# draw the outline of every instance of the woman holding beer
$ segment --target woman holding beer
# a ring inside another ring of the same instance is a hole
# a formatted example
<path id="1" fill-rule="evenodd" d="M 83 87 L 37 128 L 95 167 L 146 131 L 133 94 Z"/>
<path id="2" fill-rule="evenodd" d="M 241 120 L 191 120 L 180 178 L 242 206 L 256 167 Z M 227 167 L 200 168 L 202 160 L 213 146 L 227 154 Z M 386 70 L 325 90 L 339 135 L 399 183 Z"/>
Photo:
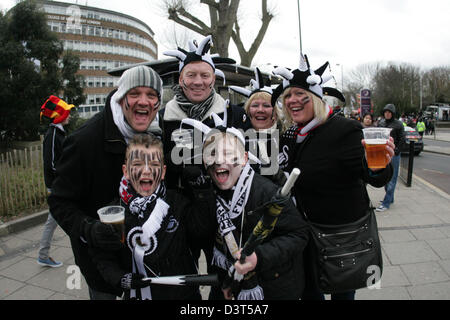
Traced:
<path id="1" fill-rule="evenodd" d="M 322 100 L 323 93 L 321 85 L 330 79 L 322 76 L 327 67 L 328 62 L 316 70 L 310 69 L 308 61 L 303 56 L 299 69 L 291 71 L 285 68 L 276 68 L 274 73 L 283 77 L 284 81 L 274 91 L 272 98 L 272 106 L 281 95 L 284 116 L 295 124 L 284 133 L 280 142 L 280 165 L 287 173 L 296 167 L 300 169 L 301 173 L 293 189 L 299 211 L 304 213 L 311 222 L 330 225 L 340 225 L 356 221 L 365 216 L 370 208 L 369 200 L 366 195 L 365 182 L 377 187 L 382 187 L 388 182 L 392 174 L 392 168 L 390 164 L 385 168 L 373 171 L 368 168 L 365 156 L 362 128 L 360 123 L 334 114 L 331 109 Z M 307 282 L 303 299 L 321 300 L 325 298 L 307 267 L 305 273 Z M 343 299 L 354 300 L 355 291 L 332 294 L 331 299 Z M 386 156 L 389 161 L 394 154 L 394 145 L 391 139 L 386 146 Z"/>

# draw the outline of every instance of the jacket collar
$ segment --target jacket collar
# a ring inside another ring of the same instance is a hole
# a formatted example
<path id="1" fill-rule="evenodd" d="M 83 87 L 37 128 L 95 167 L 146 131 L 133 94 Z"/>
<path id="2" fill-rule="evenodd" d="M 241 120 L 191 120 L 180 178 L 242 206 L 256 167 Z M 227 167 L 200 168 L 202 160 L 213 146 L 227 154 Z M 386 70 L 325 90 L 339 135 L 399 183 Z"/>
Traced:
<path id="1" fill-rule="evenodd" d="M 107 96 L 105 107 L 103 111 L 104 113 L 104 148 L 106 152 L 117 153 L 125 153 L 126 147 L 127 145 L 124 138 L 117 127 L 114 122 L 111 108 L 110 103 L 112 95 L 118 90 L 114 90 Z"/>

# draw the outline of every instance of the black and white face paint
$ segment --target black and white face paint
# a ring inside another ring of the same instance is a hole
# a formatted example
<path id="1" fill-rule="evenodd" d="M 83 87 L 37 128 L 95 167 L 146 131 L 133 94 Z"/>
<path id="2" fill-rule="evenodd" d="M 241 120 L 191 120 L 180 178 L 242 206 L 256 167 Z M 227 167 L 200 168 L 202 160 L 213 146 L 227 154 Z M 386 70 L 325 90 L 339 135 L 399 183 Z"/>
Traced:
<path id="1" fill-rule="evenodd" d="M 208 173 L 217 187 L 222 190 L 227 190 L 232 188 L 236 183 L 247 160 L 244 147 L 233 136 L 227 135 L 223 136 L 221 134 L 211 137 L 214 141 L 206 146 L 203 151 L 203 160 Z"/>
<path id="2" fill-rule="evenodd" d="M 127 163 L 127 167 L 128 179 L 131 183 L 134 189 L 142 196 L 149 196 L 156 190 L 164 177 L 165 171 L 164 165 L 162 159 L 162 153 L 160 149 L 156 147 L 147 148 L 140 146 L 135 146 L 129 152 Z"/>

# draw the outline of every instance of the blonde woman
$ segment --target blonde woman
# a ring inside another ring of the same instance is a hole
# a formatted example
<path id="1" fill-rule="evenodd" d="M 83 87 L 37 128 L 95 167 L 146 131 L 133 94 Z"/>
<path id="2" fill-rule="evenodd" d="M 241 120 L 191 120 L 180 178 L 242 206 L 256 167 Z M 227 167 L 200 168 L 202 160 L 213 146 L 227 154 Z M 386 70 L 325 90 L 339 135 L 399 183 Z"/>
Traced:
<path id="1" fill-rule="evenodd" d="M 281 96 L 284 116 L 296 124 L 283 133 L 280 143 L 280 165 L 288 173 L 295 167 L 300 169 L 301 173 L 293 189 L 298 210 L 306 215 L 310 222 L 325 225 L 340 225 L 354 222 L 367 215 L 369 208 L 369 200 L 366 194 L 364 181 L 378 188 L 386 184 L 392 175 L 392 168 L 390 164 L 377 172 L 371 171 L 366 166 L 363 137 L 360 123 L 334 114 L 331 108 L 322 101 L 322 85 L 328 80 L 323 75 L 328 63 L 316 70 L 311 70 L 306 59 L 302 58 L 301 68 L 291 71 L 284 68 L 278 68 L 273 72 L 284 78 L 283 84 L 276 88 L 272 97 L 272 105 Z M 307 262 L 315 259 L 315 256 L 308 256 L 305 263 L 306 286 L 303 299 L 325 299 L 315 275 L 317 270 Z M 355 290 L 331 294 L 333 299 L 343 299 L 354 300 Z M 386 148 L 386 154 L 389 159 L 394 156 L 394 145 L 391 140 Z M 312 255 L 317 253 L 311 249 Z"/>

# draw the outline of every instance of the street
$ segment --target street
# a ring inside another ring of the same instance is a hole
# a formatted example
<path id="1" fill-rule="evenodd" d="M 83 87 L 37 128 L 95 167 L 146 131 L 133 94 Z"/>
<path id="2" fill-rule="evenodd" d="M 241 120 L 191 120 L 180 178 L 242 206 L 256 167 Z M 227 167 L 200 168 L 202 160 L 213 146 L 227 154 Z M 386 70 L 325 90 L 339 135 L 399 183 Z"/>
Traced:
<path id="1" fill-rule="evenodd" d="M 423 152 L 419 156 L 414 157 L 414 174 L 420 177 L 430 183 L 434 185 L 448 194 L 450 194 L 450 155 L 437 154 L 428 152 Z M 450 142 L 444 141 L 435 141 L 427 139 L 428 140 L 424 140 L 425 145 L 429 145 L 443 147 L 450 147 Z"/>

